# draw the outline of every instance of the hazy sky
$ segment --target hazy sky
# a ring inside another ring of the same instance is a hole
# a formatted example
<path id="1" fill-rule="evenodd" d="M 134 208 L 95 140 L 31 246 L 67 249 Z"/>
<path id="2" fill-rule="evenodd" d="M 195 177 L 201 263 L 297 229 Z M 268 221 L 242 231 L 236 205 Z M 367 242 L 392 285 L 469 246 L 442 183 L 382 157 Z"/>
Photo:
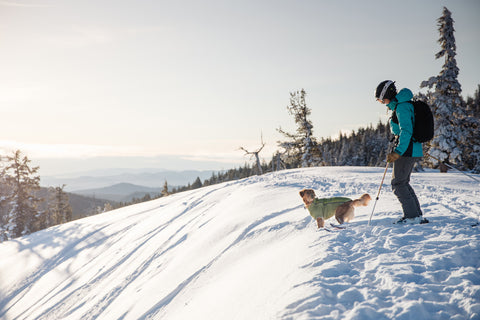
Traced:
<path id="1" fill-rule="evenodd" d="M 433 56 L 439 51 L 437 23 L 444 5 L 450 10 L 455 21 L 458 67 L 464 96 L 473 94 L 480 82 L 480 0 L 371 1 L 255 0 L 230 1 L 50 0 L 0 0 L 0 154 L 19 147 L 31 158 L 46 166 L 49 172 L 71 170 L 63 161 L 49 162 L 45 158 L 68 158 L 77 171 L 86 170 L 95 164 L 86 158 L 129 156 L 121 162 L 122 167 L 146 166 L 145 158 L 150 166 L 195 169 L 195 163 L 182 160 L 223 161 L 217 164 L 210 163 L 211 169 L 229 168 L 248 159 L 237 149 L 241 146 L 252 149 L 259 147 L 261 133 L 267 145 L 262 155 L 269 160 L 281 137 L 275 128 L 295 131 L 293 117 L 287 113 L 290 92 L 305 88 L 316 137 L 327 137 L 386 119 L 386 108 L 374 101 L 373 92 L 379 82 L 386 79 L 397 80 L 397 87 L 408 87 L 417 93 L 420 82 L 439 73 L 443 62 Z M 106 161 L 97 167 L 116 167 L 120 162 Z"/>

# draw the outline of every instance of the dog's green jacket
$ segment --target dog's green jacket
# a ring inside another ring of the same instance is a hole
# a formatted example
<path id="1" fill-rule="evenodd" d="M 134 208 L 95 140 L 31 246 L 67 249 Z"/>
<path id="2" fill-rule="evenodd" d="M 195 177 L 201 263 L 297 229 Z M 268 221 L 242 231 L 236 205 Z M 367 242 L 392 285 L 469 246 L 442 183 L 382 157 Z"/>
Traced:
<path id="1" fill-rule="evenodd" d="M 335 215 L 335 212 L 338 206 L 342 205 L 344 203 L 353 200 L 345 197 L 334 197 L 332 198 L 316 198 L 313 203 L 309 206 L 308 210 L 310 214 L 314 219 L 321 218 L 328 219 Z"/>

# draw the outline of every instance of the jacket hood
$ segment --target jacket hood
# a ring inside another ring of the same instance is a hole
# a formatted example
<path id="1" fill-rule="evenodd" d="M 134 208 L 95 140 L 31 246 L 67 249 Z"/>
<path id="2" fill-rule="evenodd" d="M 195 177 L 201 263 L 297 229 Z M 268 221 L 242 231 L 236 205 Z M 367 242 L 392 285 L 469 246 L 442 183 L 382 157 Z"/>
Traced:
<path id="1" fill-rule="evenodd" d="M 397 104 L 409 101 L 413 98 L 413 94 L 411 90 L 407 88 L 402 88 L 395 97 L 397 101 L 393 100 L 392 102 L 387 105 L 391 110 L 394 110 Z"/>

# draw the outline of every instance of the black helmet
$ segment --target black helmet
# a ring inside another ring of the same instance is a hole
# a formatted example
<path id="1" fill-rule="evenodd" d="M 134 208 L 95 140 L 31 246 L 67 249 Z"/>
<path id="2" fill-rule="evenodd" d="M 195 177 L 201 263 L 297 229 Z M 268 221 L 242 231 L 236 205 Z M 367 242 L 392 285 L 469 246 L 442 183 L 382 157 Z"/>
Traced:
<path id="1" fill-rule="evenodd" d="M 382 100 L 387 99 L 392 100 L 397 94 L 396 88 L 394 83 L 396 83 L 394 81 L 390 80 L 385 80 L 378 85 L 375 92 L 375 98 L 379 100 Z"/>

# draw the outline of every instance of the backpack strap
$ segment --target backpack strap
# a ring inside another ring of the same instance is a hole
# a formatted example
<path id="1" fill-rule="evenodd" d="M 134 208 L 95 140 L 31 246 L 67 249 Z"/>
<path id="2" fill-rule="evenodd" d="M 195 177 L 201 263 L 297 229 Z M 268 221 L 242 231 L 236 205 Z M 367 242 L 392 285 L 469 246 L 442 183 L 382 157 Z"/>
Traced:
<path id="1" fill-rule="evenodd" d="M 390 118 L 392 121 L 393 122 L 397 124 L 399 124 L 398 118 L 396 112 L 397 106 L 395 106 L 394 111 L 393 109 L 392 116 Z"/>

